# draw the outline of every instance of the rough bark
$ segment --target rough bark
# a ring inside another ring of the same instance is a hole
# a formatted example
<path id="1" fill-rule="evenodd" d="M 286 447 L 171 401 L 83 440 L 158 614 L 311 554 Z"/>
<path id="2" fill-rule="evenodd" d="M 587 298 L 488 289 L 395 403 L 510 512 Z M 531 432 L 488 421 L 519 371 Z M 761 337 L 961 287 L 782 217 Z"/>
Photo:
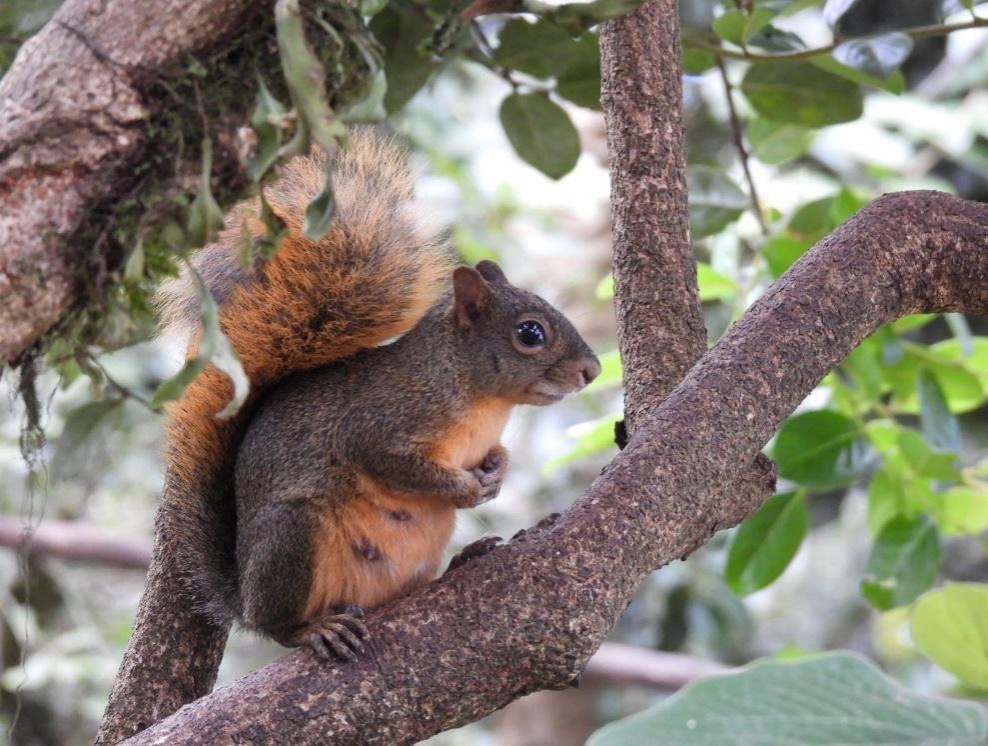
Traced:
<path id="1" fill-rule="evenodd" d="M 602 98 L 608 137 L 615 304 L 624 386 L 624 425 L 617 438 L 620 446 L 641 422 L 663 400 L 707 349 L 707 336 L 697 284 L 696 263 L 690 238 L 685 137 L 683 121 L 678 0 L 652 0 L 628 15 L 603 24 L 600 33 Z M 775 466 L 762 454 L 757 454 L 753 462 L 722 488 L 725 496 L 741 492 L 745 503 L 761 503 L 775 490 Z"/>
<path id="2" fill-rule="evenodd" d="M 96 744 L 113 744 L 141 731 L 171 714 L 184 705 L 212 691 L 223 654 L 229 630 L 228 626 L 218 626 L 194 609 L 180 580 L 179 569 L 174 562 L 174 540 L 160 510 L 157 517 L 154 547 L 143 593 L 126 651 L 112 689 L 96 740 Z M 162 501 L 170 499 L 167 479 Z"/>
<path id="3" fill-rule="evenodd" d="M 628 444 L 573 507 L 552 524 L 543 525 L 452 572 L 413 595 L 371 613 L 367 621 L 374 639 L 368 656 L 353 665 L 330 666 L 298 651 L 192 704 L 127 742 L 132 744 L 202 742 L 407 744 L 476 719 L 529 692 L 571 685 L 625 607 L 642 578 L 664 564 L 692 553 L 718 529 L 734 525 L 756 508 L 759 500 L 743 493 L 722 499 L 716 488 L 746 467 L 789 413 L 837 362 L 875 328 L 904 314 L 926 312 L 988 313 L 988 208 L 932 191 L 888 195 L 873 202 L 811 251 L 769 289 L 646 418 Z"/>
<path id="4" fill-rule="evenodd" d="M 685 136 L 683 125 L 678 0 L 652 0 L 628 15 L 602 25 L 600 35 L 602 99 L 608 138 L 615 305 L 625 393 L 625 422 L 629 434 L 676 385 L 706 349 L 706 332 L 697 288 L 696 265 L 689 234 Z"/>
<path id="5" fill-rule="evenodd" d="M 107 2 L 103 0 L 67 0 L 48 24 L 21 47 L 13 64 L 0 82 L 0 298 L 0 364 L 14 360 L 63 317 L 82 292 L 93 271 L 107 264 L 105 245 L 84 245 L 75 240 L 75 233 L 92 212 L 112 199 L 140 158 L 147 139 L 146 128 L 154 103 L 144 95 L 157 70 L 234 32 L 253 4 L 244 0 L 164 0 L 152 3 Z"/>

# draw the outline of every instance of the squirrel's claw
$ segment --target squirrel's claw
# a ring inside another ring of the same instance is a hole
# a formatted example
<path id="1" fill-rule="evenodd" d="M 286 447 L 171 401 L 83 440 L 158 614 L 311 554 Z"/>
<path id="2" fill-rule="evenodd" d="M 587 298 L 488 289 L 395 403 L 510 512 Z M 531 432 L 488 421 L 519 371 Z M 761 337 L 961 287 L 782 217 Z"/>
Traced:
<path id="1" fill-rule="evenodd" d="M 480 494 L 476 504 L 480 504 L 495 498 L 499 492 L 507 466 L 508 460 L 507 452 L 502 446 L 496 446 L 487 453 L 483 462 L 477 467 L 471 470 L 471 474 L 480 482 Z"/>
<path id="2" fill-rule="evenodd" d="M 471 560 L 489 553 L 493 549 L 503 540 L 498 536 L 488 536 L 475 541 L 463 547 L 460 552 L 451 559 L 446 571 L 447 573 L 457 568 Z"/>
<path id="3" fill-rule="evenodd" d="M 336 660 L 344 662 L 353 662 L 366 650 L 362 640 L 368 639 L 369 633 L 362 621 L 363 611 L 358 607 L 348 607 L 344 613 L 328 614 L 305 625 L 296 636 L 295 645 L 308 647 L 324 660 Z"/>

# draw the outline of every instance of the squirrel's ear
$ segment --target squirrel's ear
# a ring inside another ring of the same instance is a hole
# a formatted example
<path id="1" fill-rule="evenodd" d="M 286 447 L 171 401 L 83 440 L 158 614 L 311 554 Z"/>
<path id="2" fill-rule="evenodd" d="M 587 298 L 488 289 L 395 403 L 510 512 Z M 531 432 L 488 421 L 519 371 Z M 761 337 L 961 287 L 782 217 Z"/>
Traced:
<path id="1" fill-rule="evenodd" d="M 454 305 L 454 312 L 458 322 L 464 328 L 470 328 L 478 320 L 490 301 L 491 293 L 489 286 L 478 270 L 470 267 L 457 267 L 453 273 Z"/>
<path id="2" fill-rule="evenodd" d="M 484 279 L 493 284 L 507 284 L 508 280 L 498 264 L 490 260 L 482 260 L 476 264 L 475 268 L 481 274 Z"/>

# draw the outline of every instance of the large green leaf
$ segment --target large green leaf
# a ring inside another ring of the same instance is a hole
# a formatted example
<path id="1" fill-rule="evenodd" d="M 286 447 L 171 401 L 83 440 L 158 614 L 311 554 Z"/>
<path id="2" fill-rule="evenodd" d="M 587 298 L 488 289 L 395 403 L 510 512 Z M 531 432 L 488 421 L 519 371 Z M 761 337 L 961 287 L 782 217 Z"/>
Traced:
<path id="1" fill-rule="evenodd" d="M 592 736 L 588 746 L 635 746 L 667 744 L 671 746 L 723 746 L 742 743 L 746 746 L 841 746 L 875 744 L 902 746 L 931 746 L 938 743 L 954 746 L 983 746 L 988 729 L 982 709 L 973 704 L 918 695 L 902 687 L 865 659 L 849 653 L 830 653 L 793 661 L 757 661 L 735 674 L 710 677 L 696 682 L 645 711 L 604 727 Z"/>
<path id="2" fill-rule="evenodd" d="M 971 583 L 949 583 L 944 587 L 927 593 L 917 603 L 911 616 L 911 628 L 913 639 L 920 650 L 940 666 L 954 674 L 965 683 L 982 690 L 988 690 L 988 585 Z"/>
<path id="3" fill-rule="evenodd" d="M 852 82 L 827 72 L 809 63 L 761 63 L 750 66 L 740 87 L 756 111 L 767 118 L 782 122 L 788 122 L 809 127 L 817 127 L 855 120 L 862 115 L 863 101 L 859 87 Z"/>
<path id="4" fill-rule="evenodd" d="M 515 150 L 521 158 L 551 178 L 558 179 L 571 171 L 576 164 L 580 154 L 580 144 L 577 132 L 565 111 L 546 96 L 538 93 L 521 94 L 515 93 L 506 97 L 500 108 L 500 120 L 507 136 Z"/>
<path id="5" fill-rule="evenodd" d="M 912 518 L 898 517 L 887 523 L 877 537 L 867 566 L 865 579 L 861 583 L 862 592 L 875 608 L 886 610 L 911 603 L 935 581 L 939 569 L 940 557 L 939 539 L 936 527 L 924 514 Z"/>
<path id="6" fill-rule="evenodd" d="M 789 418 L 779 430 L 773 450 L 773 457 L 778 464 L 781 476 L 812 489 L 825 490 L 849 485 L 865 471 L 872 459 L 872 451 L 857 424 L 848 417 L 833 411 L 821 410 L 800 414 Z"/>
<path id="7" fill-rule="evenodd" d="M 494 53 L 494 60 L 503 67 L 522 72 L 538 78 L 548 78 L 559 74 L 581 58 L 581 49 L 579 43 L 557 25 L 541 20 L 532 23 L 522 18 L 513 18 L 506 23 L 499 35 L 499 45 Z"/>
<path id="8" fill-rule="evenodd" d="M 407 2 L 392 2 L 371 19 L 370 29 L 384 48 L 384 61 L 387 83 L 384 99 L 385 109 L 390 113 L 400 110 L 426 83 L 439 64 L 421 50 L 423 42 L 431 38 L 434 30 L 429 20 L 420 13 L 418 8 Z"/>
<path id="9" fill-rule="evenodd" d="M 741 524 L 730 547 L 725 569 L 725 579 L 729 587 L 736 593 L 743 595 L 756 591 L 768 585 L 781 575 L 796 553 L 806 533 L 809 519 L 803 492 L 789 492 L 774 495 L 753 515 Z"/>

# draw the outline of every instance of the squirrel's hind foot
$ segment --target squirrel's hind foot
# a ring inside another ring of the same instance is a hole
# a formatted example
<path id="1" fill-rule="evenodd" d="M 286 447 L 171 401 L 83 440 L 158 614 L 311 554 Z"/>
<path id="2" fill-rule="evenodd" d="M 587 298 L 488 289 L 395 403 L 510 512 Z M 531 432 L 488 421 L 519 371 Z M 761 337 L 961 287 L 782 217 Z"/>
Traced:
<path id="1" fill-rule="evenodd" d="M 321 658 L 328 661 L 335 660 L 345 662 L 355 662 L 365 649 L 362 641 L 368 639 L 369 633 L 362 620 L 363 611 L 357 606 L 349 606 L 340 613 L 330 613 L 304 624 L 293 634 L 288 642 L 290 647 L 306 647 L 311 649 Z"/>

